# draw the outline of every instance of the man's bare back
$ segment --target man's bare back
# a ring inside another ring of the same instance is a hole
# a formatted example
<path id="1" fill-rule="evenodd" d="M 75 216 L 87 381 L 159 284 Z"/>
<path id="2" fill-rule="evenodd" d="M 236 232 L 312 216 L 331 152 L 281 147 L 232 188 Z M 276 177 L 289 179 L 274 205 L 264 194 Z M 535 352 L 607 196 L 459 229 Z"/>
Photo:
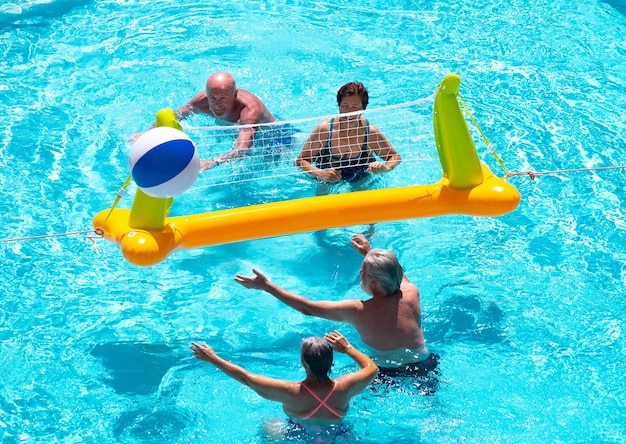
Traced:
<path id="1" fill-rule="evenodd" d="M 400 349 L 416 349 L 424 346 L 424 339 L 421 324 L 421 312 L 418 288 L 405 278 L 398 293 L 381 297 L 374 297 L 363 302 L 363 309 L 360 319 L 356 319 L 353 325 L 359 333 L 363 342 L 373 349 L 383 351 L 390 351 Z"/>

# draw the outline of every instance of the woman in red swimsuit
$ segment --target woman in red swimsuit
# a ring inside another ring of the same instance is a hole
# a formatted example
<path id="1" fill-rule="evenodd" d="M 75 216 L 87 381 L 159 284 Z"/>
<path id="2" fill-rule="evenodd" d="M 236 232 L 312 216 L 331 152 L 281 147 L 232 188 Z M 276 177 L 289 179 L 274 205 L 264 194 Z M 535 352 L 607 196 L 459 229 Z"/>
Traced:
<path id="1" fill-rule="evenodd" d="M 196 358 L 211 363 L 229 376 L 254 390 L 263 398 L 282 403 L 284 412 L 299 424 L 306 427 L 327 426 L 340 423 L 347 412 L 351 398 L 363 391 L 376 376 L 378 369 L 372 359 L 353 347 L 341 333 L 335 331 L 324 336 L 304 338 L 301 345 L 301 361 L 306 373 L 306 378 L 299 382 L 276 379 L 251 373 L 241 367 L 221 358 L 206 343 L 202 345 L 192 342 L 191 348 Z M 360 369 L 332 380 L 329 375 L 333 361 L 333 349 L 338 352 L 347 354 L 359 365 Z"/>
<path id="2" fill-rule="evenodd" d="M 370 173 L 377 174 L 387 172 L 396 167 L 401 161 L 401 157 L 382 132 L 359 114 L 353 114 L 325 120 L 317 125 L 304 144 L 300 154 L 296 160 L 296 164 L 304 171 L 325 182 L 337 182 L 342 179 L 352 183 L 365 177 Z M 369 101 L 367 89 L 359 82 L 350 82 L 340 88 L 337 94 L 337 100 L 341 114 L 351 113 L 365 110 Z"/>

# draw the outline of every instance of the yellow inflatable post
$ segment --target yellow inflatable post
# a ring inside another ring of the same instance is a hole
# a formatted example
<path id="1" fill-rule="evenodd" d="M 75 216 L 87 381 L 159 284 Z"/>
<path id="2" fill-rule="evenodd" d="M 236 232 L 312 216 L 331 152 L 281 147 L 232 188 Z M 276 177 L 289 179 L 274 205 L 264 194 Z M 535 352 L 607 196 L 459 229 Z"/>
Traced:
<path id="1" fill-rule="evenodd" d="M 138 188 L 132 205 L 129 217 L 129 226 L 136 229 L 159 231 L 163 230 L 166 217 L 173 202 L 173 198 L 159 198 L 150 196 Z M 156 127 L 171 127 L 182 131 L 182 128 L 178 121 L 174 112 L 170 109 L 160 109 L 156 115 Z"/>
<path id="2" fill-rule="evenodd" d="M 162 229 L 140 230 L 130 226 L 129 210 L 116 208 L 102 211 L 95 216 L 93 224 L 96 229 L 101 229 L 105 238 L 120 245 L 124 257 L 133 264 L 145 266 L 157 264 L 176 250 L 186 249 L 346 226 L 452 214 L 463 214 L 479 216 L 499 216 L 512 211 L 519 205 L 520 195 L 516 188 L 494 175 L 485 164 L 480 162 L 456 97 L 460 79 L 452 73 L 439 84 L 434 106 L 434 126 L 436 142 L 443 170 L 443 177 L 435 184 L 363 191 L 298 199 L 199 214 L 166 218 Z"/>
<path id="3" fill-rule="evenodd" d="M 449 181 L 450 186 L 457 189 L 464 189 L 479 185 L 484 181 L 484 177 L 480 162 L 471 136 L 457 99 L 457 95 L 460 84 L 460 76 L 451 73 L 440 83 L 434 106 L 434 129 L 437 148 L 444 175 Z"/>

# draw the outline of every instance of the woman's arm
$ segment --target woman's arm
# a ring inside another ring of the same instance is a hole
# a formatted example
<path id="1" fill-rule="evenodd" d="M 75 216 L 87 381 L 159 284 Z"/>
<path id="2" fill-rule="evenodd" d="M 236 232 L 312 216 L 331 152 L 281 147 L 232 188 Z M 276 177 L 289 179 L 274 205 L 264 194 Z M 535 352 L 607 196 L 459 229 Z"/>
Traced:
<path id="1" fill-rule="evenodd" d="M 390 171 L 401 163 L 402 158 L 401 157 L 383 133 L 374 126 L 372 124 L 370 135 L 370 149 L 378 156 L 385 161 L 385 163 L 379 162 L 375 162 L 371 164 L 369 170 L 374 173 L 381 173 Z"/>
<path id="2" fill-rule="evenodd" d="M 331 344 L 334 350 L 340 353 L 344 353 L 351 357 L 359 366 L 360 370 L 337 378 L 337 382 L 345 385 L 347 396 L 352 397 L 364 390 L 372 381 L 378 372 L 378 368 L 372 359 L 352 346 L 344 336 L 337 331 L 325 334 L 325 339 Z"/>
<path id="3" fill-rule="evenodd" d="M 190 348 L 196 358 L 208 362 L 212 364 L 230 377 L 251 388 L 262 397 L 269 400 L 285 403 L 290 399 L 295 388 L 296 383 L 284 380 L 275 379 L 251 373 L 242 367 L 232 363 L 218 356 L 212 348 L 205 343 L 201 345 L 193 341 Z"/>
<path id="4" fill-rule="evenodd" d="M 301 151 L 295 161 L 296 165 L 305 172 L 310 174 L 327 182 L 336 182 L 341 178 L 341 174 L 334 169 L 320 169 L 313 164 L 319 156 L 321 151 L 329 137 L 329 121 L 327 120 L 317 125 L 305 142 Z"/>

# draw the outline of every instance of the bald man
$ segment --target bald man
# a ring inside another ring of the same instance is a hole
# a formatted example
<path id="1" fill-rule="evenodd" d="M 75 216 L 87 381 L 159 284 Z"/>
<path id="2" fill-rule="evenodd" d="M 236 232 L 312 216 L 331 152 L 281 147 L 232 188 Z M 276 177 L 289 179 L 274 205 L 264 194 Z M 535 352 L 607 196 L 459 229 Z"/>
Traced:
<path id="1" fill-rule="evenodd" d="M 200 113 L 207 114 L 221 120 L 241 125 L 268 123 L 276 121 L 275 117 L 266 107 L 259 98 L 250 92 L 236 87 L 235 79 L 229 74 L 225 72 L 216 72 L 209 77 L 206 84 L 206 89 L 195 96 L 185 105 L 176 110 L 176 114 L 181 121 L 190 115 Z M 232 149 L 226 153 L 208 161 L 201 161 L 201 171 L 204 171 L 216 165 L 245 155 L 252 145 L 257 127 L 246 127 L 241 129 Z"/>

